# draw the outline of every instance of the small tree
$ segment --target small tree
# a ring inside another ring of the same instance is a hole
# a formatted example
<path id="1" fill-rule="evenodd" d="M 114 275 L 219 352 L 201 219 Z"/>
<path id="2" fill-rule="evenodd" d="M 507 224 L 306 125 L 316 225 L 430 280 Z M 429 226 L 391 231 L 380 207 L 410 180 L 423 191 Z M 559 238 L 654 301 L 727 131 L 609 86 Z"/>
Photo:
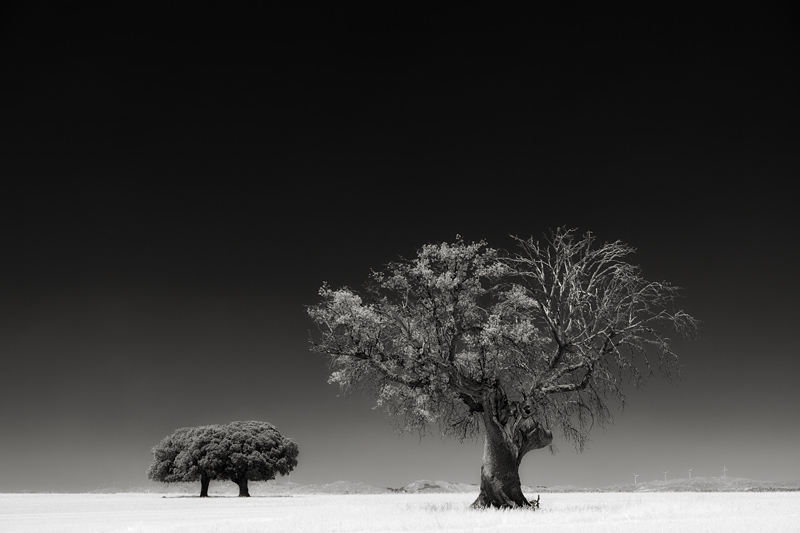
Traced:
<path id="1" fill-rule="evenodd" d="M 298 447 L 295 442 L 282 436 L 274 426 L 265 422 L 247 421 L 180 429 L 164 439 L 153 450 L 154 459 L 148 471 L 148 478 L 164 482 L 184 482 L 201 481 L 201 497 L 208 496 L 208 487 L 211 480 L 231 480 L 239 486 L 239 497 L 249 497 L 248 481 L 267 481 L 275 478 L 276 474 L 287 475 L 297 466 Z"/>
<path id="2" fill-rule="evenodd" d="M 674 330 L 688 334 L 696 328 L 696 321 L 684 312 L 670 309 L 678 290 L 668 283 L 645 281 L 638 268 L 623 260 L 634 250 L 618 241 L 597 246 L 591 233 L 577 239 L 573 230 L 557 229 L 543 245 L 532 239 L 517 239 L 521 252 L 504 256 L 482 243 L 466 244 L 459 238 L 454 244 L 425 245 L 414 259 L 391 263 L 382 271 L 374 272 L 363 294 L 346 288 L 334 290 L 324 284 L 320 292 L 323 302 L 308 309 L 321 334 L 311 340 L 312 349 L 328 356 L 333 369 L 329 380 L 347 392 L 363 388 L 377 395 L 377 403 L 394 416 L 401 429 L 423 431 L 435 422 L 443 432 L 463 439 L 481 432 L 485 436 L 480 493 L 473 506 L 513 507 L 530 505 L 522 493 L 518 470 L 525 453 L 552 444 L 551 428 L 557 427 L 582 450 L 592 426 L 610 421 L 609 400 L 624 404 L 623 383 L 631 379 L 637 387 L 656 362 L 667 378 L 678 368 L 665 331 Z"/>

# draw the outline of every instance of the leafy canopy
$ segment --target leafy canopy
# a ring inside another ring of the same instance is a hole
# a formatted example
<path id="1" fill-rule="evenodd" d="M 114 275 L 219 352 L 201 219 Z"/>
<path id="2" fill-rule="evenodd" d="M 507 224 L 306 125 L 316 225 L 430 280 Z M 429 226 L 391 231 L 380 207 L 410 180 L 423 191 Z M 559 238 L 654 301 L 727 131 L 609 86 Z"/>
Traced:
<path id="1" fill-rule="evenodd" d="M 479 415 L 489 409 L 522 410 L 548 427 L 560 427 L 564 435 L 582 448 L 593 424 L 610 421 L 609 400 L 624 404 L 623 383 L 630 381 L 637 386 L 658 367 L 667 378 L 677 371 L 677 358 L 670 346 L 669 331 L 691 336 L 698 322 L 684 311 L 671 309 L 679 290 L 669 283 L 644 280 L 638 267 L 624 260 L 636 250 L 618 241 L 598 245 L 591 232 L 578 237 L 573 229 L 558 228 L 544 241 L 515 238 L 519 252 L 505 255 L 481 242 L 467 244 L 459 237 L 452 243 L 424 245 L 413 259 L 401 259 L 372 274 L 363 292 L 323 285 L 319 292 L 322 302 L 307 309 L 320 331 L 311 341 L 311 348 L 329 357 L 332 370 L 329 380 L 345 391 L 368 390 L 404 430 L 424 432 L 434 422 L 446 433 L 465 438 L 480 431 Z"/>
<path id="2" fill-rule="evenodd" d="M 267 481 L 275 478 L 276 474 L 287 475 L 297 466 L 298 448 L 296 442 L 282 436 L 274 426 L 265 422 L 245 421 L 219 425 L 211 425 L 178 429 L 171 435 L 164 438 L 153 450 L 154 459 L 148 471 L 148 478 L 164 482 L 188 482 L 200 480 L 203 475 L 213 480 L 250 481 Z"/>

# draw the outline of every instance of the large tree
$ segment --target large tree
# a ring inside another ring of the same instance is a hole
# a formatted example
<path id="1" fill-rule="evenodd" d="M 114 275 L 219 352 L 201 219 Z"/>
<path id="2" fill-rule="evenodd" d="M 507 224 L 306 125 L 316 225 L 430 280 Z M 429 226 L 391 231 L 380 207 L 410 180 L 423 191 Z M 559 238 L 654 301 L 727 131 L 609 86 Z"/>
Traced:
<path id="1" fill-rule="evenodd" d="M 239 496 L 245 497 L 249 496 L 248 481 L 265 481 L 274 479 L 277 474 L 286 475 L 297 466 L 298 448 L 296 442 L 282 436 L 274 426 L 265 422 L 248 421 L 217 425 L 212 425 L 178 429 L 171 435 L 164 438 L 153 450 L 154 459 L 148 470 L 148 478 L 164 482 L 184 482 L 201 481 L 201 497 L 208 496 L 208 488 L 211 480 L 231 480 L 239 486 Z"/>
<path id="2" fill-rule="evenodd" d="M 467 244 L 463 240 L 423 246 L 414 259 L 402 259 L 373 272 L 363 291 L 321 287 L 322 302 L 307 309 L 320 331 L 311 340 L 312 349 L 329 357 L 333 369 L 329 379 L 346 392 L 361 389 L 371 391 L 404 430 L 425 431 L 431 424 L 462 439 L 482 433 L 485 437 L 480 492 L 473 506 L 513 507 L 530 505 L 521 490 L 518 470 L 525 453 L 551 445 L 555 428 L 582 450 L 591 427 L 611 421 L 609 403 L 624 404 L 623 384 L 630 382 L 637 386 L 658 367 L 667 378 L 678 370 L 668 333 L 693 334 L 697 321 L 682 310 L 672 310 L 678 289 L 667 282 L 647 281 L 638 268 L 625 260 L 635 249 L 618 241 L 598 245 L 594 236 L 559 228 L 542 241 L 515 238 L 520 250 L 513 254 L 502 254 L 482 242 Z"/>

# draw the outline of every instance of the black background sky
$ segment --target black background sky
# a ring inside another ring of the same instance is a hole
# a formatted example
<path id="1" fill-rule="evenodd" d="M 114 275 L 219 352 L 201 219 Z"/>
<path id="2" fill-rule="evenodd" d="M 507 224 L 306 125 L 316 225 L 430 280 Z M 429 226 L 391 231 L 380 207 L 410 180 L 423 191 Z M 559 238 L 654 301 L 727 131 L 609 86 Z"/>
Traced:
<path id="1" fill-rule="evenodd" d="M 0 284 L 0 490 L 89 490 L 104 486 L 144 486 L 151 447 L 178 427 L 245 419 L 267 420 L 300 443 L 301 457 L 292 481 L 311 483 L 348 479 L 396 487 L 421 478 L 478 482 L 481 444 L 397 435 L 369 397 L 340 398 L 327 382 L 326 362 L 308 351 L 305 306 L 316 302 L 319 284 L 359 286 L 372 270 L 429 242 L 484 239 L 497 248 L 512 247 L 509 234 L 538 236 L 559 224 L 593 231 L 602 240 L 623 240 L 640 250 L 634 259 L 650 279 L 667 279 L 684 288 L 684 308 L 703 321 L 700 340 L 679 346 L 685 378 L 632 391 L 629 408 L 579 456 L 560 438 L 558 455 L 531 454 L 522 465 L 523 483 L 601 485 L 673 475 L 728 475 L 777 480 L 800 479 L 800 431 L 797 336 L 800 256 L 797 244 L 798 110 L 797 21 L 786 8 L 754 6 L 738 11 L 655 10 L 648 12 L 506 10 L 481 7 L 425 8 L 267 8 L 248 3 L 31 2 L 7 6 L 0 20 L 0 171 L 3 178 Z"/>

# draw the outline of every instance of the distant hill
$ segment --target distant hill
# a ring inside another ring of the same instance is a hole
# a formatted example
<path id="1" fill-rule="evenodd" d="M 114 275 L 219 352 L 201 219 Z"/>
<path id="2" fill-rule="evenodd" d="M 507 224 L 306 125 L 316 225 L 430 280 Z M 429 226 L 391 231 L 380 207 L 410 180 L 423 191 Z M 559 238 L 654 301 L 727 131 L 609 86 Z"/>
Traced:
<path id="1" fill-rule="evenodd" d="M 658 480 L 646 482 L 615 485 L 598 489 L 582 489 L 586 492 L 759 492 L 782 491 L 800 491 L 800 480 L 791 482 L 771 482 L 757 481 L 745 478 L 725 477 L 713 477 L 709 478 L 698 477 L 694 478 L 686 478 L 663 481 Z"/>
<path id="2" fill-rule="evenodd" d="M 398 492 L 415 493 L 468 493 L 472 492 L 477 493 L 479 490 L 478 484 L 452 483 L 444 481 L 418 480 L 398 490 Z"/>
<path id="3" fill-rule="evenodd" d="M 617 485 L 599 488 L 589 488 L 569 485 L 548 487 L 542 486 L 533 487 L 529 486 L 523 486 L 524 494 L 545 493 L 590 492 L 758 492 L 781 491 L 800 491 L 800 480 L 792 482 L 766 482 L 740 478 L 727 477 L 703 478 L 698 477 L 689 479 L 677 479 L 665 481 L 655 481 Z M 479 489 L 478 485 L 425 480 L 418 480 L 401 489 L 395 489 L 393 491 L 410 493 L 431 492 L 447 493 L 452 492 L 468 493 L 472 492 L 477 493 Z"/>
<path id="4" fill-rule="evenodd" d="M 344 481 L 337 481 L 332 483 L 311 485 L 298 485 L 290 488 L 289 493 L 312 494 L 371 494 L 388 493 L 392 491 L 389 488 L 377 487 L 360 482 Z"/>
<path id="5" fill-rule="evenodd" d="M 732 477 L 719 477 L 707 478 L 698 477 L 661 481 L 654 481 L 615 485 L 599 488 L 590 488 L 574 486 L 523 486 L 524 494 L 551 493 L 592 492 L 753 492 L 800 491 L 800 480 L 792 482 L 768 482 Z M 262 482 L 250 482 L 250 492 L 252 496 L 286 496 L 306 494 L 372 494 L 405 493 L 409 494 L 428 493 L 478 493 L 479 488 L 477 484 L 454 483 L 437 480 L 417 480 L 403 487 L 394 488 L 373 486 L 362 482 L 340 481 L 323 484 L 304 485 L 282 481 Z M 147 488 L 116 489 L 108 488 L 100 489 L 93 492 L 145 492 L 170 494 L 195 495 L 199 493 L 199 483 L 180 483 L 166 484 L 152 483 Z M 212 482 L 209 491 L 210 496 L 234 496 L 239 493 L 236 485 L 229 482 Z"/>

